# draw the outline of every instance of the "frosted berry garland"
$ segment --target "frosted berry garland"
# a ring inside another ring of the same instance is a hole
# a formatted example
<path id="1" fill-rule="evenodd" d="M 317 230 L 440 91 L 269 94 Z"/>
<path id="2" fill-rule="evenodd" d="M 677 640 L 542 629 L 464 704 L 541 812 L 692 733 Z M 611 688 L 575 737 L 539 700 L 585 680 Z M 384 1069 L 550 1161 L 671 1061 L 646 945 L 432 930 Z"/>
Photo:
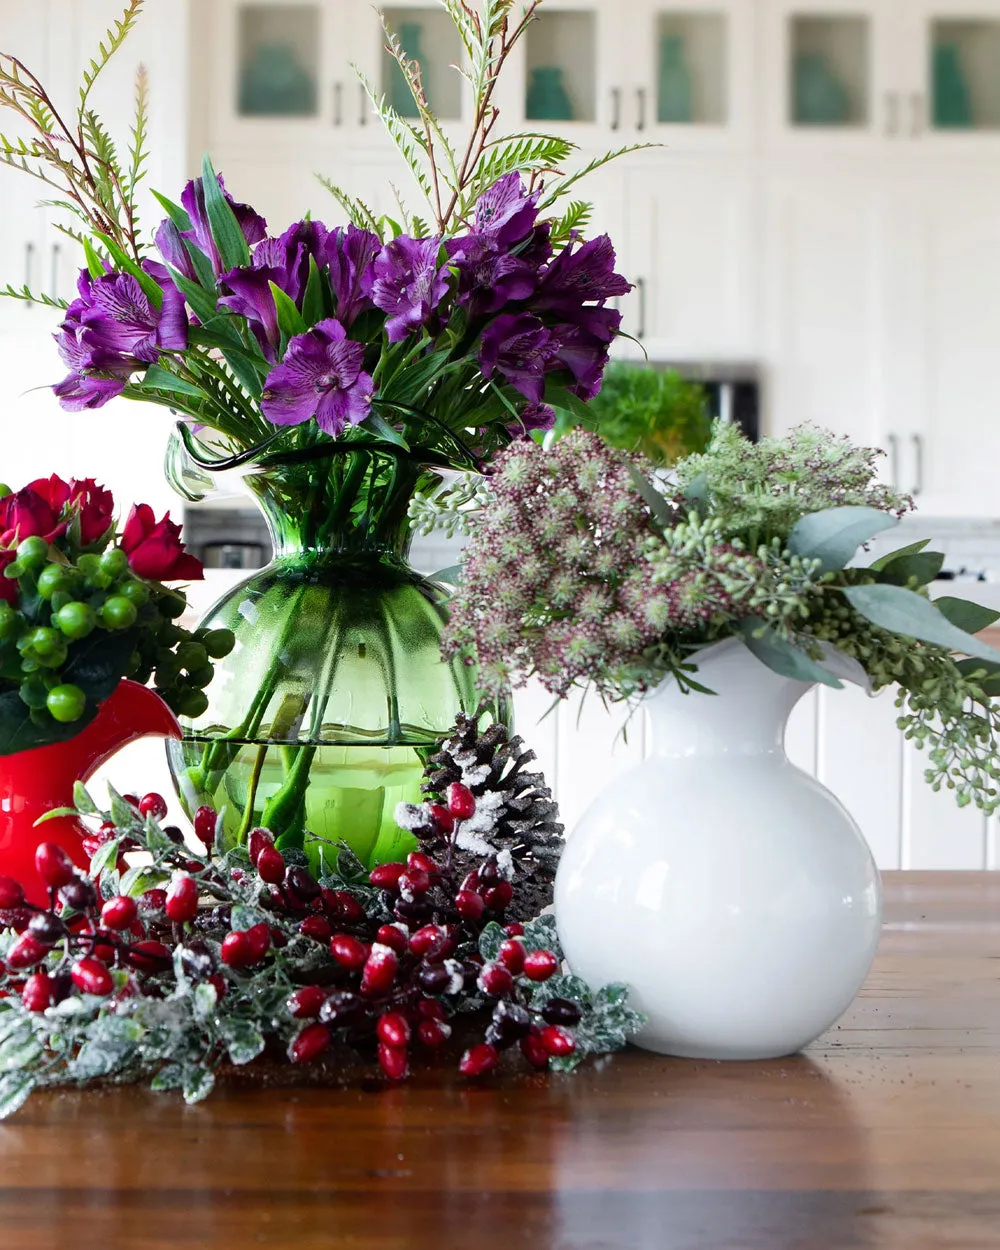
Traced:
<path id="1" fill-rule="evenodd" d="M 346 847 L 323 846 L 319 876 L 312 875 L 303 852 L 278 850 L 266 829 L 253 830 L 246 845 L 222 853 L 217 812 L 202 807 L 194 820 L 198 851 L 186 845 L 180 829 L 161 823 L 166 809 L 159 795 L 112 797 L 110 811 L 99 811 L 82 785 L 75 791 L 78 814 L 89 823 L 90 872 L 81 874 L 57 845 L 42 843 L 35 862 L 50 891 L 46 907 L 32 907 L 18 882 L 0 877 L 0 956 L 0 1118 L 12 1114 L 35 1089 L 58 1084 L 150 1080 L 153 1090 L 179 1089 L 190 1103 L 210 1094 L 220 1067 L 263 1061 L 299 1065 L 325 1060 L 324 1076 L 346 1061 L 378 1068 L 388 1082 L 399 1081 L 436 1052 L 452 1056 L 463 1078 L 485 1077 L 509 1050 L 532 1068 L 569 1072 L 586 1056 L 620 1049 L 643 1019 L 628 1007 L 626 986 L 612 985 L 595 992 L 564 970 L 552 915 L 519 921 L 524 897 L 546 897 L 531 869 L 516 870 L 514 849 L 492 850 L 512 790 L 532 789 L 522 771 L 518 785 L 492 791 L 487 778 L 527 754 L 497 731 L 488 731 L 487 744 L 468 748 L 493 761 L 474 789 L 452 780 L 408 821 L 423 843 L 403 864 L 381 864 L 368 873 Z M 458 1015 L 465 1016 L 460 1037 L 473 1039 L 467 1047 L 451 1034 Z M 465 829 L 475 831 L 459 853 Z"/>

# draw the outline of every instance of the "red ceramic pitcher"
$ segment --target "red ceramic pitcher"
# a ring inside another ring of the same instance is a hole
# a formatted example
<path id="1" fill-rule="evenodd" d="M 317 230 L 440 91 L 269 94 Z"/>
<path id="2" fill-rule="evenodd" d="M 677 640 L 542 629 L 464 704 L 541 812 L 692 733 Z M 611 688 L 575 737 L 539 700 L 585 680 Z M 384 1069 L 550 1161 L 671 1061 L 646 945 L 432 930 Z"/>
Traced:
<path id="1" fill-rule="evenodd" d="M 36 827 L 35 822 L 49 810 L 73 805 L 73 787 L 76 780 L 86 782 L 99 767 L 124 746 L 145 736 L 181 737 L 177 720 L 163 701 L 148 688 L 125 679 L 102 705 L 93 721 L 71 740 L 0 757 L 0 873 L 22 883 L 29 901 L 44 905 L 48 894 L 34 866 L 35 849 L 43 841 L 52 841 L 63 847 L 79 867 L 86 869 L 89 862 L 81 844 L 85 829 L 74 817 L 58 817 Z"/>

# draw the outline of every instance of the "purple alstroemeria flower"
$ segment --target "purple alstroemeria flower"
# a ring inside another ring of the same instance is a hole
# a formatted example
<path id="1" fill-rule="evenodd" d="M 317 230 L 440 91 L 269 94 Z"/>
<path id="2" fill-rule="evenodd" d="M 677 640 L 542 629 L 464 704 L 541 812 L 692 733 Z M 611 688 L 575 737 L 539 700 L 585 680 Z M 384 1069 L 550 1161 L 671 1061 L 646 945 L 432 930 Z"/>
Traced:
<path id="1" fill-rule="evenodd" d="M 513 172 L 498 180 L 476 202 L 472 230 L 499 251 L 510 251 L 529 236 L 534 228 L 537 216 L 539 193 L 526 193 L 520 173 Z"/>
<path id="2" fill-rule="evenodd" d="M 321 260 L 328 266 L 330 283 L 336 306 L 337 319 L 349 328 L 361 314 L 373 308 L 372 293 L 375 280 L 375 260 L 383 246 L 378 236 L 350 224 L 346 229 L 339 229 L 329 233 Z"/>
<path id="3" fill-rule="evenodd" d="M 155 234 L 155 244 L 162 258 L 174 269 L 184 277 L 192 281 L 197 281 L 197 275 L 186 247 L 183 235 L 170 219 L 163 219 Z"/>
<path id="4" fill-rule="evenodd" d="M 566 388 L 585 401 L 592 399 L 600 392 L 603 381 L 603 376 L 609 360 L 609 338 L 600 337 L 589 332 L 585 327 L 577 325 L 564 325 L 556 328 L 553 333 L 557 343 L 556 366 L 564 368 L 572 374 L 573 382 Z M 590 310 L 612 313 L 614 310 Z"/>
<path id="5" fill-rule="evenodd" d="M 500 312 L 507 304 L 528 299 L 536 290 L 538 283 L 538 270 L 519 257 L 498 251 L 477 234 L 451 239 L 447 245 L 449 258 L 456 268 L 458 275 L 457 303 L 468 310 L 470 317 L 488 316 Z"/>
<path id="6" fill-rule="evenodd" d="M 632 290 L 632 284 L 614 271 L 615 252 L 609 236 L 603 235 L 587 242 L 576 248 L 573 240 L 556 256 L 542 275 L 537 294 L 531 303 L 534 311 L 552 310 L 562 312 L 576 308 L 588 302 L 602 301 L 624 295 Z"/>
<path id="7" fill-rule="evenodd" d="M 374 263 L 375 280 L 370 294 L 374 305 L 390 315 L 385 325 L 390 343 L 401 341 L 427 324 L 448 292 L 449 276 L 447 269 L 437 265 L 441 242 L 436 238 L 418 240 L 407 236 L 399 236 L 384 247 Z"/>
<path id="8" fill-rule="evenodd" d="M 508 314 L 499 317 L 487 327 L 482 336 L 479 360 L 483 377 L 490 378 L 498 371 L 505 380 L 534 404 L 540 404 L 543 398 L 545 373 L 552 367 L 559 349 L 559 341 L 536 317 L 525 314 Z"/>
<path id="9" fill-rule="evenodd" d="M 534 432 L 548 432 L 554 428 L 556 421 L 556 413 L 554 408 L 549 405 L 533 403 L 526 406 L 519 415 L 519 421 L 508 425 L 508 431 L 515 437 L 527 437 Z"/>
<path id="10" fill-rule="evenodd" d="M 221 258 L 211 234 L 205 202 L 203 179 L 198 178 L 188 182 L 181 196 L 182 207 L 186 210 L 192 223 L 192 230 L 183 232 L 183 237 L 190 239 L 211 261 L 214 274 L 219 277 L 222 267 Z M 223 191 L 248 244 L 253 245 L 266 237 L 266 221 L 255 212 L 249 205 L 238 203 L 226 192 L 223 175 L 217 175 L 219 186 Z"/>
<path id="11" fill-rule="evenodd" d="M 268 420 L 277 425 L 298 425 L 315 416 L 319 428 L 336 438 L 348 424 L 358 425 L 370 414 L 374 379 L 363 371 L 364 345 L 347 339 L 345 328 L 334 318 L 317 323 L 310 332 L 291 338 L 284 360 L 266 378 L 260 407 Z"/>

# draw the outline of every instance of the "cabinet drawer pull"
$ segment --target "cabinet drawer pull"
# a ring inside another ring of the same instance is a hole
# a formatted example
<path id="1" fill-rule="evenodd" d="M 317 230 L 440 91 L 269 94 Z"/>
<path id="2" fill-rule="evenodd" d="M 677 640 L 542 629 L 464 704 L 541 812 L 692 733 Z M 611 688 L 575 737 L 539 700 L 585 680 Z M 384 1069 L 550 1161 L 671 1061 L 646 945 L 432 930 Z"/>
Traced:
<path id="1" fill-rule="evenodd" d="M 360 98 L 359 126 L 365 127 L 368 123 L 368 111 L 369 105 L 368 96 L 364 83 L 359 84 Z"/>
<path id="2" fill-rule="evenodd" d="M 645 339 L 647 332 L 647 280 L 643 277 L 636 278 L 636 285 L 639 297 L 639 321 L 636 333 L 636 337 L 641 340 Z"/>
<path id="3" fill-rule="evenodd" d="M 924 487 L 924 439 L 922 435 L 914 433 L 911 437 L 914 452 L 915 466 L 915 483 L 910 493 L 915 498 L 922 494 Z"/>
<path id="4" fill-rule="evenodd" d="M 918 137 L 924 129 L 924 98 L 921 92 L 913 92 L 910 97 L 911 131 L 911 137 Z"/>
<path id="5" fill-rule="evenodd" d="M 891 483 L 894 488 L 899 489 L 899 470 L 900 466 L 899 459 L 899 437 L 894 433 L 889 433 L 886 438 L 889 450 L 889 456 Z"/>
<path id="6" fill-rule="evenodd" d="M 620 88 L 616 87 L 611 89 L 612 111 L 612 116 L 610 125 L 611 131 L 619 131 L 621 124 L 621 113 L 622 93 Z"/>
<path id="7" fill-rule="evenodd" d="M 900 129 L 900 99 L 898 93 L 889 91 L 885 96 L 885 113 L 886 119 L 885 132 L 888 137 L 897 137 Z"/>
<path id="8" fill-rule="evenodd" d="M 29 241 L 25 243 L 25 276 L 24 281 L 26 289 L 30 290 L 32 286 L 32 280 L 35 251 L 35 246 L 33 242 Z M 33 307 L 33 303 L 29 302 L 24 305 L 29 309 Z"/>
<path id="9" fill-rule="evenodd" d="M 333 126 L 340 127 L 343 123 L 343 84 L 340 82 L 336 82 L 333 88 Z"/>
<path id="10" fill-rule="evenodd" d="M 646 107 L 647 93 L 645 88 L 637 88 L 637 106 L 638 110 L 637 123 L 637 130 L 644 131 L 646 127 Z"/>
<path id="11" fill-rule="evenodd" d="M 51 249 L 51 274 L 50 293 L 54 298 L 57 297 L 60 289 L 60 273 L 61 247 L 58 242 L 53 242 Z"/>

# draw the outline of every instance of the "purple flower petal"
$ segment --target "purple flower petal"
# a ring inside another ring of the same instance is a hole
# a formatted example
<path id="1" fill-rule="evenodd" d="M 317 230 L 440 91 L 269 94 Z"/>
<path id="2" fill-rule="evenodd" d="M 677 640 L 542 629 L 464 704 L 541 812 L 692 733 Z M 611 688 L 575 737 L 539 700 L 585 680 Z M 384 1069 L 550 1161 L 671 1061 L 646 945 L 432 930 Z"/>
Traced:
<path id="1" fill-rule="evenodd" d="M 315 415 L 320 428 L 334 436 L 339 435 L 347 423 L 358 424 L 369 415 L 373 385 L 372 377 L 363 371 L 364 345 L 347 339 L 344 327 L 336 319 L 325 319 L 305 334 L 294 337 L 289 344 L 284 361 L 268 374 L 262 397 L 262 412 L 275 424 L 300 424 Z"/>
<path id="2" fill-rule="evenodd" d="M 449 290 L 449 270 L 438 265 L 441 242 L 438 238 L 419 240 L 400 235 L 383 249 L 374 264 L 374 282 L 371 295 L 373 304 L 390 315 L 386 323 L 386 331 L 390 342 L 399 342 L 428 323 Z"/>

